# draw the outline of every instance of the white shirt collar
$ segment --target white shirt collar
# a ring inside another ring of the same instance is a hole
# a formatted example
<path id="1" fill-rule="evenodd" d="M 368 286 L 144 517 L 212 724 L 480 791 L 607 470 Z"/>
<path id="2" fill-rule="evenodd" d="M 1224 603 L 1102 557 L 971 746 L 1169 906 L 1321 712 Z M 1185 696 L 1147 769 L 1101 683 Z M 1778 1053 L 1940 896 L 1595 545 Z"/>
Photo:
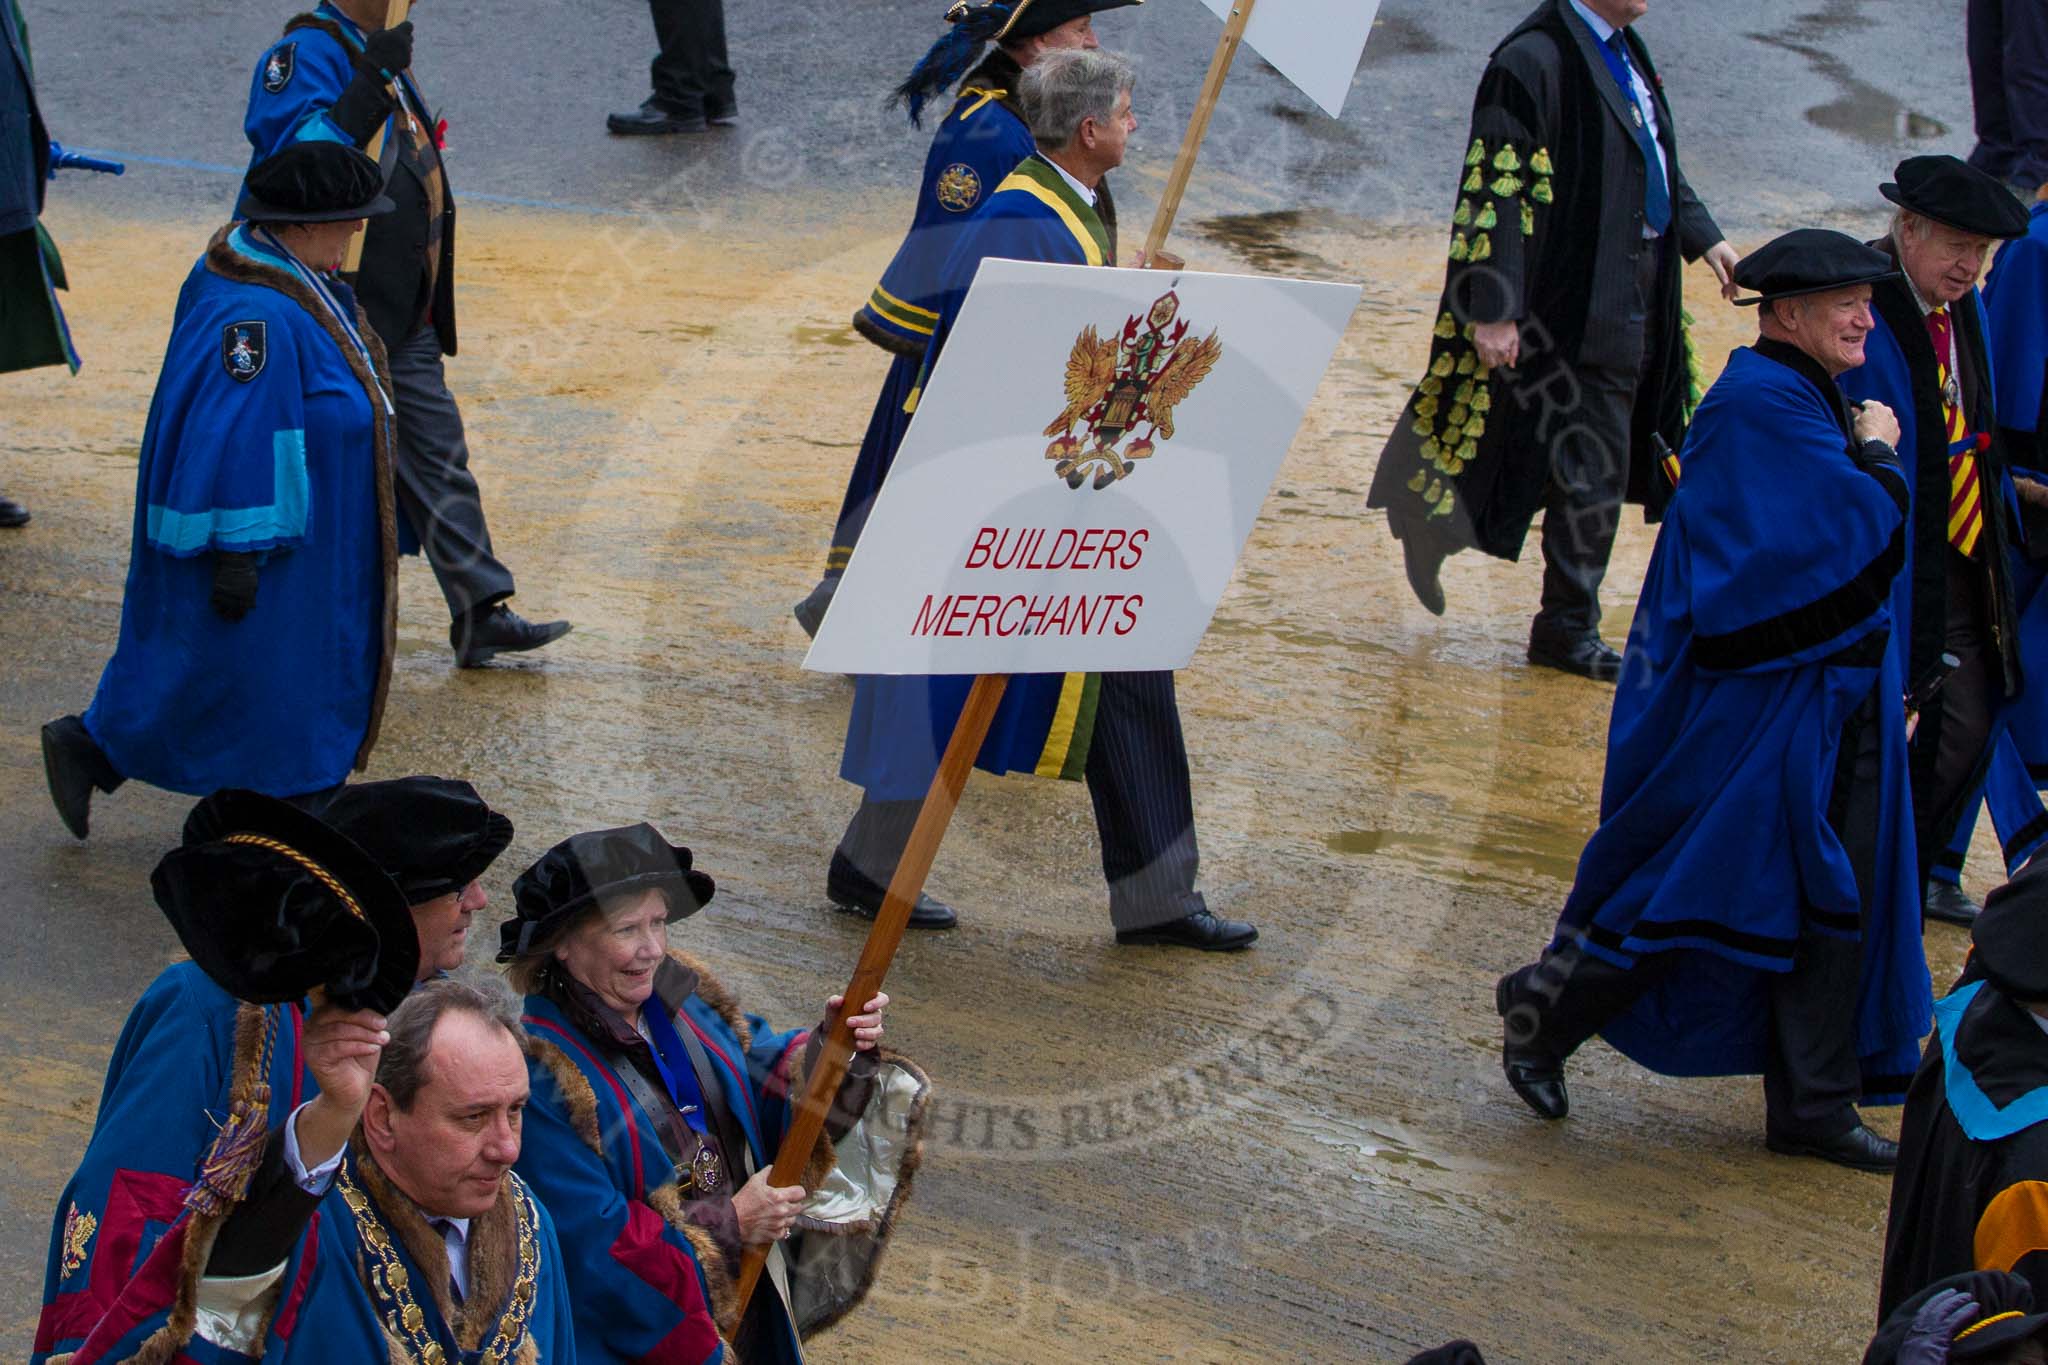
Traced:
<path id="1" fill-rule="evenodd" d="M 1087 187 L 1070 173 L 1056 161 L 1040 152 L 1039 156 L 1055 169 L 1061 176 L 1089 206 L 1094 207 L 1097 203 L 1096 191 Z"/>
<path id="2" fill-rule="evenodd" d="M 1608 42 L 1617 31 L 1613 25 L 1592 11 L 1579 0 L 1569 0 L 1570 6 L 1591 29 L 1598 40 L 1604 44 Z"/>

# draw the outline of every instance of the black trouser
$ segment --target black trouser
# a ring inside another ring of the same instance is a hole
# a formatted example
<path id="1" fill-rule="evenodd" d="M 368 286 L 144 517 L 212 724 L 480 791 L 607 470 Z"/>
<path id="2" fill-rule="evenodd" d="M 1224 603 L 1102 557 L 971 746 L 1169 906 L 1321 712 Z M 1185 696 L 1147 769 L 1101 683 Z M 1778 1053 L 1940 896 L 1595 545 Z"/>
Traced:
<path id="1" fill-rule="evenodd" d="M 722 0 L 649 0 L 660 53 L 651 64 L 652 97 L 671 113 L 683 116 L 723 115 L 735 111 L 734 76 L 728 61 Z"/>
<path id="2" fill-rule="evenodd" d="M 1636 262 L 1636 303 L 1630 326 L 1640 326 L 1644 341 L 1643 355 L 1634 370 L 1571 366 L 1580 401 L 1550 445 L 1551 480 L 1544 510 L 1541 547 L 1545 567 L 1540 610 L 1532 623 L 1531 640 L 1564 643 L 1597 633 L 1601 615 L 1598 594 L 1610 558 L 1627 489 L 1632 426 L 1637 395 L 1657 350 L 1658 278 L 1670 237 L 1646 243 Z"/>
<path id="3" fill-rule="evenodd" d="M 1207 907 L 1194 887 L 1199 861 L 1187 758 L 1171 672 L 1103 673 L 1085 775 L 1095 812 L 1114 928 L 1132 931 L 1180 919 Z M 907 843 L 921 802 L 877 801 L 864 797 L 835 853 L 835 863 L 845 862 L 870 882 L 886 888 Z"/>
<path id="4" fill-rule="evenodd" d="M 1968 54 L 1977 140 L 1969 164 L 1995 177 L 2033 189 L 2048 179 L 2048 9 L 2037 0 L 1969 0 L 1967 14 Z"/>
<path id="5" fill-rule="evenodd" d="M 2002 686 L 2000 658 L 1989 647 L 1990 603 L 1986 567 L 1947 547 L 1947 592 L 1944 649 L 1960 661 L 1938 694 L 1939 720 L 1932 732 L 1916 735 L 1916 748 L 1929 739 L 1936 745 L 1932 762 L 1917 752 L 1913 793 L 1917 843 L 1921 852 L 1923 877 L 1930 871 L 1963 816 L 1965 803 L 1975 794 Z"/>
<path id="6" fill-rule="evenodd" d="M 1767 986 L 1769 1037 L 1764 1073 L 1767 1130 L 1783 1135 L 1823 1141 L 1851 1130 L 1860 1122 L 1854 1107 L 1861 1090 L 1854 1026 L 1862 967 L 1861 942 L 1804 928 L 1789 972 L 1770 974 Z M 1560 1062 L 1643 995 L 1683 968 L 1684 954 L 1678 950 L 1647 954 L 1625 969 L 1568 945 L 1516 973 L 1509 1023 L 1510 1042 L 1546 1053 Z M 1872 698 L 1866 700 L 1845 728 L 1828 818 L 1848 853 L 1866 917 L 1881 809 L 1881 740 Z"/>
<path id="7" fill-rule="evenodd" d="M 411 526 L 436 577 L 453 619 L 508 598 L 516 589 L 511 571 L 495 556 L 476 480 L 469 468 L 469 454 L 460 410 L 447 384 L 439 335 L 428 323 L 388 351 L 396 419 L 395 495 L 399 510 Z"/>

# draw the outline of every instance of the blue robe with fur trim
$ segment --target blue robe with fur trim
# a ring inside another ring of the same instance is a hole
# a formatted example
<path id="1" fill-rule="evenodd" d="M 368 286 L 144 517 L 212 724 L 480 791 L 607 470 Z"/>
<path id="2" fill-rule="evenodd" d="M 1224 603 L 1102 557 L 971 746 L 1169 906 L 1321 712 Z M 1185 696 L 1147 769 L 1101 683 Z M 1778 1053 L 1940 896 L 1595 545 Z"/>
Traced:
<path id="1" fill-rule="evenodd" d="M 535 994 L 525 1000 L 525 1023 L 538 1048 L 529 1062 L 531 1092 L 518 1168 L 558 1215 L 559 1233 L 572 1266 L 579 1358 L 585 1365 L 636 1362 L 648 1365 L 719 1365 L 728 1355 L 724 1339 L 737 1325 L 719 1321 L 736 1271 L 707 1232 L 682 1228 L 677 1179 L 652 1116 L 628 1093 L 611 1060 L 554 1001 Z M 714 1070 L 726 1109 L 739 1124 L 755 1168 L 770 1167 L 792 1114 L 784 1084 L 770 1083 L 808 1031 L 774 1032 L 759 1016 L 745 1015 L 746 1036 L 694 991 L 675 1022 L 693 1030 Z M 749 1318 L 758 1318 L 747 1365 L 802 1360 L 796 1335 L 774 1287 L 764 1275 L 750 1304 Z M 557 1069 L 581 1078 L 595 1104 L 595 1129 L 604 1151 L 593 1151 Z M 726 1153 L 725 1198 L 746 1181 L 738 1153 Z"/>
<path id="2" fill-rule="evenodd" d="M 247 1014 L 266 1016 L 270 1027 L 268 1125 L 281 1124 L 298 1103 L 318 1092 L 301 1054 L 302 1015 L 297 1006 L 243 1007 L 188 961 L 164 970 L 131 1010 L 109 1063 L 94 1127 L 82 1159 L 56 1204 L 32 1365 L 78 1348 L 179 1217 L 185 1197 L 228 1109 L 236 1071 L 238 1025 Z M 247 1047 L 261 1036 L 252 1028 Z"/>
<path id="3" fill-rule="evenodd" d="M 285 798 L 334 786 L 367 759 L 388 674 L 395 536 L 382 393 L 353 337 L 337 338 L 281 258 L 246 226 L 233 229 L 195 266 L 182 289 L 140 454 L 132 545 L 118 643 L 83 722 L 119 773 L 195 796 L 234 786 Z M 255 605 L 240 621 L 229 621 L 210 606 L 215 553 L 253 553 L 261 559 Z M 329 282 L 343 309 L 361 323 L 347 287 Z"/>
<path id="4" fill-rule="evenodd" d="M 1761 1073 L 1767 1049 L 1767 974 L 1789 971 L 1802 928 L 1854 937 L 1862 917 L 1863 969 L 1855 1032 L 1870 1102 L 1902 1090 L 1932 1005 L 1921 945 L 1904 734 L 1897 652 L 1881 647 L 1892 616 L 1886 600 L 1899 565 L 1903 491 L 1856 467 L 1833 399 L 1802 373 L 1746 347 L 1736 351 L 1697 413 L 1684 453 L 1683 476 L 1659 535 L 1637 608 L 1611 720 L 1600 826 L 1586 847 L 1554 937 L 1626 968 L 1645 953 L 1686 952 L 1686 964 L 1602 1030 L 1611 1045 L 1650 1069 L 1677 1076 Z M 1844 726 L 1875 687 L 1882 746 L 1881 818 L 1867 908 L 1828 813 Z"/>
<path id="5" fill-rule="evenodd" d="M 283 1268 L 260 1340 L 245 1352 L 188 1331 L 179 1313 L 195 1284 L 185 1243 L 196 1227 L 189 1217 L 172 1226 L 69 1364 L 108 1365 L 183 1341 L 172 1360 L 198 1365 L 377 1365 L 390 1360 L 425 1361 L 432 1347 L 451 1365 L 572 1365 L 577 1360 L 565 1266 L 549 1212 L 515 1175 L 508 1174 L 493 1210 L 469 1222 L 468 1300 L 457 1308 L 432 1287 L 447 1284 L 445 1244 L 414 1205 L 389 1185 L 353 1146 Z"/>
<path id="6" fill-rule="evenodd" d="M 923 367 L 927 375 L 935 368 L 982 260 L 994 258 L 1076 265 L 1112 264 L 1105 225 L 1042 157 L 1033 156 L 1020 165 L 964 231 L 946 267 L 938 321 Z M 865 788 L 870 799 L 884 801 L 921 799 L 926 795 L 965 702 L 971 677 L 906 675 L 858 678 L 842 761 L 841 778 Z M 1020 772 L 1079 781 L 1084 774 L 1099 684 L 1096 675 L 1025 674 L 1011 677 L 990 731 L 977 757 L 977 766 L 996 774 Z"/>

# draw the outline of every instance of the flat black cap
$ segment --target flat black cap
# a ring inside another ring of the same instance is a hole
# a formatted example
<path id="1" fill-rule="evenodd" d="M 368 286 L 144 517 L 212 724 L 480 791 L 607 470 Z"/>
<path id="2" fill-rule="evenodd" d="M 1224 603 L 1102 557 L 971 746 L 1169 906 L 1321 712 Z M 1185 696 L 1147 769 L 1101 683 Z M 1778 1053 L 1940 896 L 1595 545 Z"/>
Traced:
<path id="1" fill-rule="evenodd" d="M 2036 859 L 2011 880 L 1991 893 L 1972 927 L 1972 961 L 1993 988 L 2012 1000 L 2029 1003 L 2048 1002 L 2048 859 Z"/>
<path id="2" fill-rule="evenodd" d="M 151 876 L 154 895 L 194 962 L 229 995 L 252 1004 L 298 1001 L 318 987 L 342 1007 L 390 1013 L 412 989 L 418 968 L 418 940 L 409 909 L 395 882 L 365 852 L 319 819 L 287 803 L 249 791 L 224 790 L 200 802 L 185 822 L 183 846 L 166 854 Z"/>
<path id="3" fill-rule="evenodd" d="M 1733 275 L 1737 285 L 1757 292 L 1757 297 L 1737 299 L 1738 306 L 1752 306 L 1775 299 L 1788 298 L 1878 282 L 1896 276 L 1898 268 L 1888 255 L 1840 231 L 1808 228 L 1784 233 L 1738 262 Z"/>
<path id="4" fill-rule="evenodd" d="M 367 852 L 396 881 L 409 904 L 416 905 L 462 890 L 482 875 L 510 844 L 514 831 L 510 819 L 490 808 L 468 782 L 429 776 L 413 776 L 400 779 L 352 784 L 341 789 L 319 810 L 320 817 Z"/>
<path id="5" fill-rule="evenodd" d="M 1951 1288 L 1969 1294 L 1979 1307 L 1976 1315 L 1954 1332 L 1947 1359 L 1957 1363 L 1984 1359 L 2000 1354 L 2017 1343 L 2041 1338 L 2048 1329 L 2048 1314 L 2034 1313 L 2033 1292 L 2029 1281 L 2008 1272 L 1991 1270 L 1960 1273 L 1935 1281 L 1899 1304 L 1882 1325 L 1863 1358 L 1864 1365 L 1894 1365 L 1913 1328 L 1913 1319 L 1931 1298 Z"/>
<path id="6" fill-rule="evenodd" d="M 710 876 L 693 870 L 690 849 L 669 843 L 656 827 L 644 822 L 631 826 L 579 834 L 552 847 L 514 882 L 515 916 L 501 924 L 500 962 L 508 962 L 534 949 L 604 897 L 622 896 L 651 887 L 668 892 L 668 922 L 692 915 L 713 898 L 716 884 Z"/>
<path id="7" fill-rule="evenodd" d="M 1999 180 L 1951 155 L 1923 155 L 1905 159 L 1895 168 L 1895 180 L 1881 185 L 1880 194 L 1905 209 L 1970 234 L 1997 239 L 2012 239 L 2026 234 L 2029 224 L 2029 212 Z"/>
<path id="8" fill-rule="evenodd" d="M 383 179 L 377 162 L 352 146 L 330 141 L 294 142 L 248 170 L 235 215 L 242 220 L 265 223 L 310 223 L 343 221 L 378 216 L 393 211 L 394 202 L 383 194 Z"/>

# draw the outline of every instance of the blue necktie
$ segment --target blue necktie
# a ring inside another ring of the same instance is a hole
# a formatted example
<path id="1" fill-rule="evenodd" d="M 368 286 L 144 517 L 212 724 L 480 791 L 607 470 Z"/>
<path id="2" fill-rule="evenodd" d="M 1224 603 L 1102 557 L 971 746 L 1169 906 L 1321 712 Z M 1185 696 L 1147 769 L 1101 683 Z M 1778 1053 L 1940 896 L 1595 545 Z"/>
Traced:
<path id="1" fill-rule="evenodd" d="M 1645 222 L 1649 230 L 1661 235 L 1668 229 L 1672 216 L 1672 204 L 1662 152 L 1650 130 L 1647 115 L 1636 95 L 1631 63 L 1623 30 L 1616 30 L 1606 43 L 1610 69 L 1634 110 L 1634 135 L 1646 160 Z"/>

